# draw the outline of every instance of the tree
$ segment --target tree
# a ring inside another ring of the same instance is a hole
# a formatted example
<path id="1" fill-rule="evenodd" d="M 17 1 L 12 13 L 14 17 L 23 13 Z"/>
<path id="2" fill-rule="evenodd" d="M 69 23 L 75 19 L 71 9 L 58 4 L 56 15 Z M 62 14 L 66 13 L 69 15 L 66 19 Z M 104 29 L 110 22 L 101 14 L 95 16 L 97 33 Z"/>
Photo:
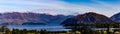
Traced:
<path id="1" fill-rule="evenodd" d="M 20 29 L 13 29 L 12 32 L 12 34 L 21 34 L 19 30 Z"/>
<path id="2" fill-rule="evenodd" d="M 46 30 L 42 29 L 44 30 L 41 30 L 41 34 L 47 34 Z"/>
<path id="3" fill-rule="evenodd" d="M 27 29 L 23 29 L 22 34 L 27 34 Z"/>
<path id="4" fill-rule="evenodd" d="M 12 33 L 7 27 L 6 32 L 5 34 L 12 34 Z"/>
<path id="5" fill-rule="evenodd" d="M 11 34 L 11 32 L 7 26 L 2 26 L 1 29 L 4 34 Z"/>
<path id="6" fill-rule="evenodd" d="M 8 27 L 7 29 L 7 26 L 3 26 L 1 27 L 2 31 L 3 32 L 7 31 Z"/>

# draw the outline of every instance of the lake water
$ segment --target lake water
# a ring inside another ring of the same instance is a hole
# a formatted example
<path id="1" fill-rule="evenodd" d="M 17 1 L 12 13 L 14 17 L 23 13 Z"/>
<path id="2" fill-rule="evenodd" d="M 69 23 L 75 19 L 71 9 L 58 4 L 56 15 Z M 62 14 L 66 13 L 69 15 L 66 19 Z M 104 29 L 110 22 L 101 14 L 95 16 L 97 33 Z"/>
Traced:
<path id="1" fill-rule="evenodd" d="M 65 27 L 61 26 L 53 26 L 41 25 L 9 25 L 7 26 L 10 30 L 14 29 L 18 29 L 23 30 L 21 29 L 33 30 L 37 30 L 46 29 L 48 31 L 69 31 L 71 29 L 65 29 Z"/>
<path id="2" fill-rule="evenodd" d="M 7 26 L 10 30 L 15 29 L 19 29 L 20 30 L 24 29 L 31 30 L 39 30 L 44 29 L 48 31 L 68 31 L 72 29 L 65 29 L 65 27 L 60 25 L 55 25 L 57 26 L 53 25 L 55 26 L 51 25 L 7 25 Z M 90 28 L 93 30 L 107 30 L 107 28 Z M 120 29 L 120 28 L 109 28 L 112 29 Z"/>

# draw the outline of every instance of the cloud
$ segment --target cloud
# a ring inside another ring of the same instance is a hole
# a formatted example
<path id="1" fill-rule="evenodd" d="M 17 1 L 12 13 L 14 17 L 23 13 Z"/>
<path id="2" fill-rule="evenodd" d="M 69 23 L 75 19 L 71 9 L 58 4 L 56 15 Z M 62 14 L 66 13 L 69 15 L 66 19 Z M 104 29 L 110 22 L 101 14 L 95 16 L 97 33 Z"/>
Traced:
<path id="1" fill-rule="evenodd" d="M 61 0 L 1 0 L 0 3 L 0 9 L 1 11 L 0 12 L 8 12 L 13 11 L 22 12 L 26 12 L 24 11 L 29 10 L 31 12 L 43 13 L 54 14 L 52 15 L 58 14 L 62 14 L 66 15 L 71 14 L 80 13 L 80 14 L 88 12 L 95 12 L 106 15 L 109 17 L 118 12 L 120 12 L 120 9 L 119 11 L 120 7 L 115 5 L 113 7 L 113 4 L 111 4 L 103 2 L 96 0 L 92 0 L 89 2 L 93 2 L 97 3 L 98 4 L 93 4 L 91 3 L 89 6 L 89 3 L 85 5 L 83 4 L 78 4 L 80 3 L 76 4 L 65 2 Z M 48 9 L 51 11 L 44 11 L 44 12 L 40 9 Z M 39 9 L 42 11 L 36 11 L 37 10 Z M 35 11 L 33 11 L 34 9 Z"/>
<path id="2" fill-rule="evenodd" d="M 42 8 L 47 9 L 53 9 L 58 10 L 58 9 L 62 10 L 73 11 L 75 12 L 80 11 L 80 8 L 82 12 L 84 9 L 87 9 L 90 10 L 88 9 L 92 7 L 83 6 L 72 4 L 67 3 L 59 1 L 52 1 L 44 0 L 46 1 L 48 2 L 42 2 L 43 0 L 39 1 L 41 2 L 32 1 L 18 0 L 20 1 L 16 0 L 11 0 L 13 1 L 9 0 L 11 1 L 5 0 L 3 0 L 5 1 L 0 3 L 8 4 L 21 5 L 26 5 L 35 6 L 39 6 L 41 10 Z M 14 6 L 10 6 L 10 8 L 12 7 L 16 7 Z M 17 7 L 18 7 L 18 6 L 17 5 Z"/>
<path id="3" fill-rule="evenodd" d="M 103 2 L 99 0 L 93 0 L 94 2 L 99 3 L 100 7 L 102 5 L 102 8 L 99 8 L 99 11 L 98 12 L 102 14 L 107 15 L 109 17 L 113 16 L 115 14 L 120 12 L 120 8 L 119 5 L 115 5 L 113 2 L 112 4 L 107 2 Z M 107 0 L 107 1 L 108 1 L 109 0 Z M 112 0 L 112 1 L 113 1 L 114 0 Z"/>

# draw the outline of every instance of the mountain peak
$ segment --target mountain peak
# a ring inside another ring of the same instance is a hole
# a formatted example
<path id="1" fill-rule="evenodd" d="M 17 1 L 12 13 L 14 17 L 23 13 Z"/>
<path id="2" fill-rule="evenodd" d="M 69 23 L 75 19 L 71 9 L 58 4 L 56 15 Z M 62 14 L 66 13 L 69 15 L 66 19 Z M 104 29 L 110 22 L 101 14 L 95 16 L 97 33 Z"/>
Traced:
<path id="1" fill-rule="evenodd" d="M 13 24 L 17 25 L 15 24 L 20 25 L 21 25 L 21 24 L 30 22 L 37 23 L 59 23 L 66 19 L 67 18 L 71 17 L 70 16 L 58 15 L 54 15 L 46 14 L 32 13 L 33 12 L 29 13 L 30 12 L 26 13 L 13 12 L 9 13 L 10 12 L 1 14 L 0 19 L 1 21 L 0 22 L 6 24 L 6 23 L 12 25 L 10 24 L 15 25 Z"/>
<path id="2" fill-rule="evenodd" d="M 94 12 L 87 12 L 89 13 L 84 13 L 87 14 L 98 14 Z"/>
<path id="3" fill-rule="evenodd" d="M 99 14 L 94 12 L 89 12 L 81 15 L 99 15 L 99 16 L 104 16 L 104 15 Z M 106 16 L 105 16 L 106 17 Z"/>
<path id="4" fill-rule="evenodd" d="M 114 22 L 112 20 L 107 17 L 103 15 L 92 12 L 90 12 L 88 13 L 83 14 L 73 17 L 74 18 L 70 18 L 64 21 L 62 24 L 67 24 L 71 23 L 74 24 L 78 24 L 82 23 L 87 24 L 100 23 L 104 23 L 102 24 L 107 23 L 109 23 Z"/>

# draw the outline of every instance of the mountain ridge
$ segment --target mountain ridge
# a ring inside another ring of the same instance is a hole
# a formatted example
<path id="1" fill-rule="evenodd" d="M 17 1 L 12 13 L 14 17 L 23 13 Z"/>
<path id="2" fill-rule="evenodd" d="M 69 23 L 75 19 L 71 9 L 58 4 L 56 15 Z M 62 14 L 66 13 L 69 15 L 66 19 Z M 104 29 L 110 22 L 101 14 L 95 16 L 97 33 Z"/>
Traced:
<path id="1" fill-rule="evenodd" d="M 109 18 L 112 20 L 118 22 L 120 22 L 120 12 L 116 14 L 115 14 Z"/>
<path id="2" fill-rule="evenodd" d="M 47 22 L 51 23 L 55 23 L 59 22 L 59 23 L 66 19 L 70 17 L 68 14 L 68 16 L 62 15 L 54 15 L 46 14 L 32 13 L 24 13 L 14 12 L 12 13 L 4 13 L 0 15 L 0 19 L 1 21 L 0 22 L 2 23 L 6 23 L 14 25 L 17 25 L 29 22 L 38 23 L 49 23 Z"/>
<path id="3" fill-rule="evenodd" d="M 71 18 L 67 19 L 61 23 L 64 25 L 73 25 L 71 24 L 75 25 L 79 25 L 83 23 L 84 24 L 90 24 L 99 23 L 104 24 L 109 23 L 113 23 L 115 21 L 113 21 L 107 17 L 103 15 L 92 12 L 87 13 L 83 14 L 73 17 L 74 18 Z"/>

